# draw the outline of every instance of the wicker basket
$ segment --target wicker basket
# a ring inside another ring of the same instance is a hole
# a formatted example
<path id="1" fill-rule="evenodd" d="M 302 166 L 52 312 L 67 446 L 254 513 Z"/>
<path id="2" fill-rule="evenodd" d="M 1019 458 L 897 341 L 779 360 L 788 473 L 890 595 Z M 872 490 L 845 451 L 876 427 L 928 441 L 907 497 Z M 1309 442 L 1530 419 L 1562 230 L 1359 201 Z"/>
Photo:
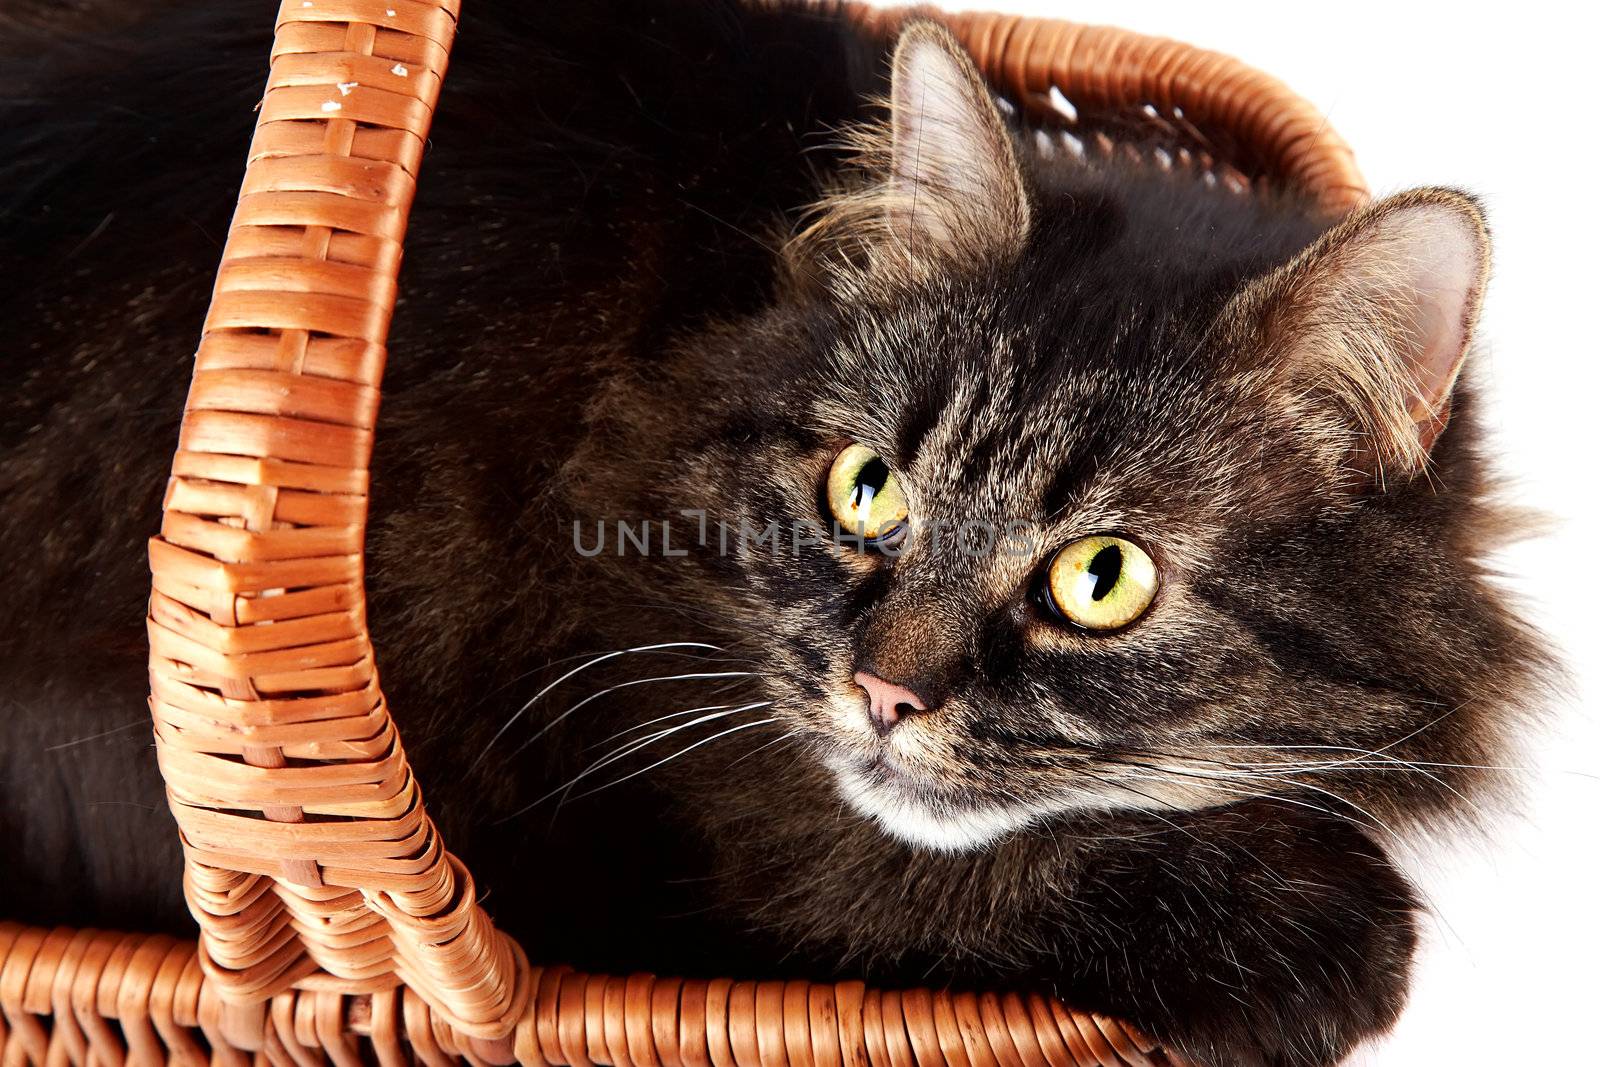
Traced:
<path id="1" fill-rule="evenodd" d="M 1034 996 L 869 990 L 860 984 L 603 977 L 532 965 L 478 905 L 470 874 L 446 851 L 425 811 L 379 687 L 364 614 L 363 545 L 369 459 L 402 243 L 422 151 L 455 31 L 459 0 L 284 0 L 245 176 L 203 333 L 158 537 L 151 540 L 150 673 L 157 751 L 186 853 L 185 892 L 202 928 L 198 944 L 163 937 L 0 925 L 0 1064 L 317 1063 L 498 1063 L 688 1067 L 1060 1067 L 1177 1062 L 1127 1025 Z M 1348 150 L 1311 106 L 1276 81 L 1227 57 L 1113 29 L 975 13 L 947 18 L 1001 94 L 1033 118 L 1069 125 L 1088 150 L 1129 152 L 1165 166 L 1193 166 L 1242 191 L 1269 184 L 1307 190 L 1333 211 L 1351 208 L 1366 196 Z M 847 8 L 844 15 L 888 36 L 904 14 Z"/>

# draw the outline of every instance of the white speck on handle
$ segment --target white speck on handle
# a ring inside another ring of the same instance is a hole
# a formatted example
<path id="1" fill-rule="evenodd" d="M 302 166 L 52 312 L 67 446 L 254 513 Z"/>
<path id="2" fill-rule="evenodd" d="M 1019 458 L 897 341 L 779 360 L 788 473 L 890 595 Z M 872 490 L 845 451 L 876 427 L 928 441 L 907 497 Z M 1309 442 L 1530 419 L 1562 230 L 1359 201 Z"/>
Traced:
<path id="1" fill-rule="evenodd" d="M 342 110 L 342 104 L 334 100 L 328 100 L 321 105 L 321 111 L 325 113 L 330 113 Z"/>
<path id="2" fill-rule="evenodd" d="M 385 10 L 386 16 L 391 17 L 395 17 L 397 13 L 395 9 L 390 8 Z"/>
<path id="3" fill-rule="evenodd" d="M 336 83 L 341 96 L 348 96 L 353 89 L 359 85 L 359 82 L 353 81 Z"/>
<path id="4" fill-rule="evenodd" d="M 313 0 L 302 0 L 301 7 L 305 9 L 313 8 L 314 6 Z"/>
<path id="5" fill-rule="evenodd" d="M 392 73 L 400 77 L 407 77 L 409 73 L 408 68 L 401 64 L 397 63 L 391 69 Z"/>
<path id="6" fill-rule="evenodd" d="M 1069 122 L 1078 122 L 1078 112 L 1076 106 L 1057 86 L 1053 85 L 1049 89 L 1048 96 L 1051 106 Z"/>

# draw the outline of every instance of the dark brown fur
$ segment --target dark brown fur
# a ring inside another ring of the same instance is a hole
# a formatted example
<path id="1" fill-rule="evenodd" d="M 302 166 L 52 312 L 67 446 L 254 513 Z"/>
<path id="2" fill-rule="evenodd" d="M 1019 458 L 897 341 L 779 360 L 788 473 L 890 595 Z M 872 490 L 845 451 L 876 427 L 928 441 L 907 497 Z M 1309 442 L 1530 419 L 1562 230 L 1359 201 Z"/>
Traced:
<path id="1" fill-rule="evenodd" d="M 865 182 L 828 143 L 885 91 L 885 53 L 824 16 L 734 5 L 612 2 L 561 15 L 482 3 L 469 10 L 413 221 L 380 429 L 369 550 L 372 623 L 387 692 L 445 838 L 477 873 L 488 908 L 540 957 L 597 967 L 1039 987 L 1131 1020 L 1214 1064 L 1325 1064 L 1393 1022 L 1404 1001 L 1418 900 L 1386 858 L 1394 834 L 1442 832 L 1494 799 L 1492 776 L 1533 681 L 1537 644 L 1486 581 L 1481 559 L 1510 533 L 1491 500 L 1470 382 L 1458 387 L 1424 474 L 1351 480 L 1370 433 L 1345 390 L 1288 387 L 1270 358 L 1273 320 L 1245 313 L 1331 221 L 1289 195 L 1245 198 L 1185 177 L 1042 154 L 1021 136 L 1027 240 L 893 273 L 828 239 L 777 248 L 822 189 Z M 0 913 L 28 920 L 184 929 L 176 844 L 150 754 L 143 698 L 143 539 L 153 532 L 191 355 L 242 157 L 269 19 L 239 11 L 159 13 L 113 40 L 0 28 L 0 265 L 8 388 L 0 412 L 0 529 L 5 577 L 0 674 Z M 1108 638 L 1052 626 L 1032 596 L 1042 555 L 1013 559 L 924 548 L 897 561 L 827 545 L 698 546 L 696 508 L 714 523 L 820 522 L 818 487 L 833 455 L 848 440 L 870 443 L 914 484 L 922 517 L 1053 522 L 1054 538 L 1115 528 L 1150 544 L 1164 571 L 1161 598 L 1140 623 Z M 919 769 L 961 803 L 1035 799 L 1088 783 L 1112 800 L 1096 809 L 1052 810 L 988 846 L 950 853 L 905 845 L 846 808 L 824 760 L 849 750 L 850 674 L 862 661 L 939 686 L 947 709 L 917 727 Z M 599 766 L 619 732 L 684 708 L 757 704 Z M 653 552 L 617 554 L 617 520 L 655 522 Z M 586 545 L 607 522 L 607 552 L 589 559 L 574 549 L 574 520 Z M 662 519 L 686 557 L 661 552 Z"/>

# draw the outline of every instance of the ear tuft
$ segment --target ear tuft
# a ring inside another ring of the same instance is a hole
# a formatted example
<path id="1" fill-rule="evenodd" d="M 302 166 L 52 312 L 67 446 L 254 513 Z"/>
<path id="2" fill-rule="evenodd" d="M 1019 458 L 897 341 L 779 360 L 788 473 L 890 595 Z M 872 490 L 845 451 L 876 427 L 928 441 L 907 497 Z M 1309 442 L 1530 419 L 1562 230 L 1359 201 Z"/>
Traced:
<path id="1" fill-rule="evenodd" d="M 1431 447 L 1448 421 L 1451 393 L 1472 342 L 1489 267 L 1490 245 L 1481 207 L 1470 196 L 1450 189 L 1426 188 L 1394 196 L 1363 209 L 1326 234 L 1293 262 L 1252 286 L 1241 298 L 1245 314 L 1252 320 L 1265 355 L 1298 391 L 1332 395 L 1346 411 L 1362 439 L 1360 465 L 1381 483 L 1388 471 L 1410 476 L 1424 469 Z"/>
<path id="2" fill-rule="evenodd" d="M 799 282 L 858 278 L 857 269 L 912 278 L 938 268 L 1016 255 L 1024 245 L 1030 226 L 1030 206 L 1012 138 L 983 78 L 954 36 L 936 21 L 911 20 L 898 38 L 891 65 L 891 86 L 884 120 L 846 128 L 842 143 L 859 165 L 849 181 L 828 193 L 810 211 L 805 225 L 786 243 L 784 254 L 792 278 Z"/>
<path id="3" fill-rule="evenodd" d="M 913 256 L 932 251 L 974 254 L 1015 252 L 1026 237 L 1029 219 L 1028 202 L 1011 137 L 980 73 L 949 31 L 935 22 L 917 21 L 903 31 L 894 54 L 890 106 L 891 144 L 888 208 L 891 229 Z"/>

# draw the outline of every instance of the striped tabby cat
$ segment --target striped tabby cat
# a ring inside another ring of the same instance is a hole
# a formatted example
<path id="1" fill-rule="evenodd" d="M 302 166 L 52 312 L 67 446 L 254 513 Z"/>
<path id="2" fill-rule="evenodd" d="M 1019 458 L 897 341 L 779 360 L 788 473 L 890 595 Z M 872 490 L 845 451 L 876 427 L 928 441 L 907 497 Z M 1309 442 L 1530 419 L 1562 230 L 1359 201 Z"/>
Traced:
<path id="1" fill-rule="evenodd" d="M 1289 191 L 1244 196 L 1189 169 L 1105 157 L 1056 128 L 1032 129 L 996 104 L 953 38 L 929 22 L 877 42 L 830 13 L 796 5 L 604 0 L 580 5 L 470 4 L 415 210 L 378 440 L 369 557 L 372 624 L 389 697 L 445 838 L 477 874 L 487 908 L 539 957 L 587 967 L 1037 988 L 1130 1021 L 1210 1064 L 1328 1065 L 1394 1022 L 1405 1000 L 1419 897 L 1389 860 L 1397 835 L 1445 833 L 1500 786 L 1492 776 L 1540 666 L 1538 642 L 1486 580 L 1482 557 L 1512 533 L 1493 506 L 1468 374 L 1490 247 L 1478 204 L 1450 189 L 1413 190 L 1335 220 Z M 266 22 L 260 4 L 96 5 L 22 4 L 0 16 L 0 246 L 7 382 L 0 404 L 0 705 L 0 915 L 37 921 L 185 929 L 176 839 L 150 753 L 143 670 L 144 557 L 258 88 Z"/>

